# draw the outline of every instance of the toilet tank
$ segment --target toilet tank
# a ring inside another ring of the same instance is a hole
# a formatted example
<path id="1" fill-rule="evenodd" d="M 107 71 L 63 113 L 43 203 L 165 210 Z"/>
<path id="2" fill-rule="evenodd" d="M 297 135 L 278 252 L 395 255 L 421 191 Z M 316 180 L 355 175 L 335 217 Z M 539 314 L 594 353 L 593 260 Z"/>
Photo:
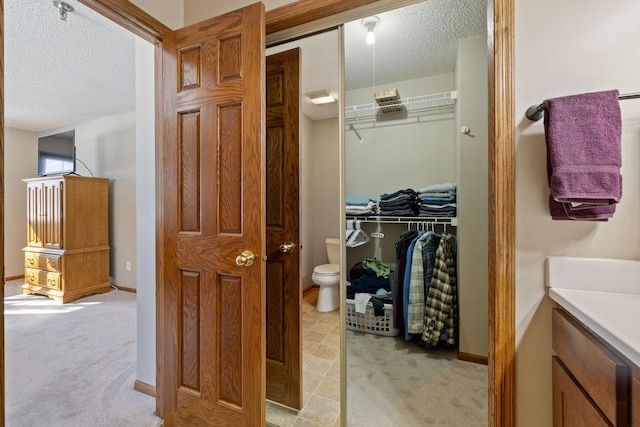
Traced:
<path id="1" fill-rule="evenodd" d="M 328 238 L 325 240 L 327 251 L 328 258 L 330 264 L 340 264 L 340 240 L 336 238 Z"/>

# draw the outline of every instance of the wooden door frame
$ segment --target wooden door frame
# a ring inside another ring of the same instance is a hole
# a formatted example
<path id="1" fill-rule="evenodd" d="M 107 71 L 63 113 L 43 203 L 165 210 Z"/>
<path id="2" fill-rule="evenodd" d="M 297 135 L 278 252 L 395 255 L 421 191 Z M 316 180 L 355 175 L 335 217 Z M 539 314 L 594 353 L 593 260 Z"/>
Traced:
<path id="1" fill-rule="evenodd" d="M 489 404 L 488 418 L 490 426 L 515 426 L 515 156 L 514 97 L 514 48 L 515 0 L 487 0 L 489 115 L 489 309 Z M 266 12 L 267 35 L 334 16 L 357 8 L 383 4 L 381 0 L 302 0 Z M 79 0 L 80 2 L 148 41 L 156 45 L 156 58 L 161 50 L 162 38 L 169 28 L 127 0 Z M 0 145 L 0 198 L 4 198 L 4 3 L 0 0 Z M 157 281 L 162 281 L 162 264 L 163 248 L 161 199 L 163 194 L 163 183 L 156 179 L 156 203 Z M 160 131 L 162 120 L 162 103 L 161 92 L 156 84 L 156 165 L 160 164 L 164 142 Z M 3 426 L 5 417 L 4 354 L 0 354 L 0 416 Z M 4 273 L 4 232 L 0 227 L 0 256 Z M 162 82 L 162 69 L 156 60 L 156 82 Z M 4 351 L 4 316 L 0 321 L 1 346 Z M 0 211 L 0 221 L 4 221 L 4 202 Z"/>

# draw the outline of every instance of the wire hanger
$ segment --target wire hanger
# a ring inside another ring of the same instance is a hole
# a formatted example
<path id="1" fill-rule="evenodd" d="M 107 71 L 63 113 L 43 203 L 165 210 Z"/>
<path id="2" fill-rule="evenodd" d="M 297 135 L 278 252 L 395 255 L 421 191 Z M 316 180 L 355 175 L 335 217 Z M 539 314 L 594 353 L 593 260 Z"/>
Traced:
<path id="1" fill-rule="evenodd" d="M 355 220 L 355 229 L 353 233 L 345 245 L 348 247 L 354 248 L 365 244 L 369 242 L 370 238 L 361 228 L 361 220 Z"/>

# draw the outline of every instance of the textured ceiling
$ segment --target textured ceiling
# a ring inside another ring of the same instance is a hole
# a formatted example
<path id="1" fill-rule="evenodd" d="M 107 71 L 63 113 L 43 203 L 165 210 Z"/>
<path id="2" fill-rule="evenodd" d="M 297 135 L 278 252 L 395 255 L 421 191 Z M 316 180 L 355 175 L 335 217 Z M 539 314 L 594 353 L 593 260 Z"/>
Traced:
<path id="1" fill-rule="evenodd" d="M 76 10 L 69 14 L 67 21 L 60 21 L 57 10 L 50 0 L 5 0 L 5 117 L 7 126 L 34 131 L 53 129 L 103 117 L 135 111 L 135 36 L 74 0 L 67 0 Z M 345 88 L 349 90 L 373 85 L 375 76 L 375 85 L 454 71 L 458 39 L 484 32 L 486 27 L 486 0 L 428 0 L 394 11 L 378 14 L 380 21 L 375 28 L 376 40 L 374 47 L 365 43 L 366 29 L 359 20 L 345 24 Z M 302 50 L 302 94 L 326 89 L 337 97 L 339 86 L 338 60 L 339 50 L 338 31 L 332 31 L 269 49 L 268 54 L 299 46 Z M 317 107 L 303 97 L 302 112 L 314 121 L 338 116 L 338 103 Z"/>
<path id="2" fill-rule="evenodd" d="M 67 126 L 94 119 L 135 111 L 135 36 L 74 0 L 65 0 L 76 9 L 68 15 L 67 21 L 62 21 L 51 0 L 5 0 L 5 114 L 6 126 L 33 131 L 40 131 Z"/>
<path id="3" fill-rule="evenodd" d="M 486 0 L 428 0 L 406 7 L 377 15 L 381 21 L 375 26 L 375 45 L 366 45 L 367 28 L 362 25 L 360 20 L 345 24 L 345 86 L 346 90 L 372 86 L 374 77 L 373 70 L 375 66 L 375 84 L 380 84 L 451 72 L 455 69 L 458 39 L 486 32 Z"/>

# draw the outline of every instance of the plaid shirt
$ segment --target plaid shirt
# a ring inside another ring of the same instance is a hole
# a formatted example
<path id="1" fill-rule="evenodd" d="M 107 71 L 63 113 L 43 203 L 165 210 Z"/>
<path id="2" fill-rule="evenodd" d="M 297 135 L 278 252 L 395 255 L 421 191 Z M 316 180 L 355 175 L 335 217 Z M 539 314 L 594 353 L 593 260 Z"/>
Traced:
<path id="1" fill-rule="evenodd" d="M 456 245 L 455 236 L 448 234 L 443 234 L 436 252 L 436 258 L 426 303 L 423 335 L 420 339 L 428 346 L 436 346 L 444 329 L 447 334 L 447 344 L 455 346 L 455 331 L 457 327 L 457 299 L 456 276 Z"/>

